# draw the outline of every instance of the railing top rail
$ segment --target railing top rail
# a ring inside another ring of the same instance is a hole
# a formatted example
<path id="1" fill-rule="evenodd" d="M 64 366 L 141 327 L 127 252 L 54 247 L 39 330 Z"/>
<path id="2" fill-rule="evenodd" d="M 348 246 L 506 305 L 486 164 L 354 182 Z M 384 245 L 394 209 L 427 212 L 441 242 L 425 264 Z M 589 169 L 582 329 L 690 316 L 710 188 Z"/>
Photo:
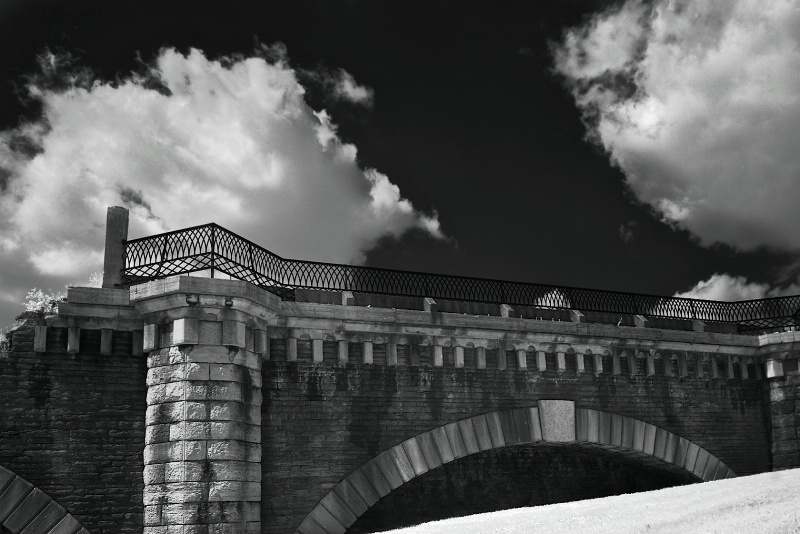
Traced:
<path id="1" fill-rule="evenodd" d="M 210 223 L 125 241 L 126 258 L 123 279 L 130 283 L 211 268 L 245 280 L 252 281 L 268 289 L 280 288 L 284 295 L 293 288 L 332 290 L 347 290 L 413 296 L 419 296 L 420 284 L 435 298 L 524 305 L 521 300 L 542 299 L 554 294 L 541 307 L 561 308 L 570 306 L 581 309 L 577 301 L 584 303 L 588 310 L 630 313 L 687 319 L 697 318 L 727 322 L 750 321 L 778 317 L 800 321 L 800 296 L 776 297 L 729 302 L 544 284 L 339 264 L 307 260 L 286 259 L 214 223 Z M 220 251 L 222 247 L 232 257 L 255 251 L 270 257 L 270 272 L 258 272 L 253 264 L 246 265 Z M 171 236 L 183 236 L 177 251 L 185 252 L 187 246 L 193 249 L 192 253 L 167 258 L 167 244 Z M 506 302 L 499 296 L 486 296 L 499 291 L 504 298 L 507 290 L 514 293 Z M 222 234 L 228 241 L 223 246 L 220 240 Z M 212 245 L 207 245 L 210 236 Z"/>

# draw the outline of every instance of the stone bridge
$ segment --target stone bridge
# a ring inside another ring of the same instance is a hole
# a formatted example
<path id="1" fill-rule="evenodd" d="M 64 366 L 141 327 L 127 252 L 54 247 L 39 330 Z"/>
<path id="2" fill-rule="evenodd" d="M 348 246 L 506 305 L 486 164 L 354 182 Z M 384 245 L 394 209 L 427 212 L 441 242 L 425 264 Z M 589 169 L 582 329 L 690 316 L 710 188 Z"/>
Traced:
<path id="1" fill-rule="evenodd" d="M 455 515 L 610 495 L 800 466 L 798 427 L 800 331 L 744 335 L 696 320 L 665 323 L 639 315 L 624 325 L 621 318 L 567 310 L 563 315 L 537 317 L 519 307 L 444 302 L 433 299 L 298 289 L 289 301 L 246 281 L 174 276 L 122 288 L 71 288 L 57 315 L 27 319 L 16 324 L 0 364 L 0 533 L 109 533 L 345 533 L 368 532 Z"/>

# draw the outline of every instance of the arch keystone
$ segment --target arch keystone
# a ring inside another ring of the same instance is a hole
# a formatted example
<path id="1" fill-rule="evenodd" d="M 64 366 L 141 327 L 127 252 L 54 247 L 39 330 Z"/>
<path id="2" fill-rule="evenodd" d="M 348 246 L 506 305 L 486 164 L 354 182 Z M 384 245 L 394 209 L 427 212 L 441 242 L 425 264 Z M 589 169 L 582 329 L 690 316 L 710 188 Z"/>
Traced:
<path id="1" fill-rule="evenodd" d="M 564 443 L 576 441 L 575 409 L 575 405 L 574 401 L 564 400 L 542 400 L 538 403 L 542 432 L 543 440 L 549 442 Z"/>

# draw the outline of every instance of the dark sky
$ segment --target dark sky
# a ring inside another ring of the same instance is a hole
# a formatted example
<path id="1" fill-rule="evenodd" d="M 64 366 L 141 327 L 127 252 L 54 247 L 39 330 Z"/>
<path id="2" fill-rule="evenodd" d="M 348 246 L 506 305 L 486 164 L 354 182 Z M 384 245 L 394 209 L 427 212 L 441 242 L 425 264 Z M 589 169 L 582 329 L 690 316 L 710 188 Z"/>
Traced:
<path id="1" fill-rule="evenodd" d="M 611 165 L 604 148 L 586 140 L 586 128 L 573 98 L 553 68 L 552 44 L 560 40 L 565 29 L 585 22 L 591 14 L 608 7 L 608 1 L 542 0 L 535 2 L 368 1 L 270 2 L 143 2 L 4 0 L 0 5 L 0 128 L 17 127 L 22 116 L 35 117 L 37 106 L 22 106 L 15 88 L 24 75 L 36 71 L 36 55 L 47 49 L 69 52 L 107 81 L 138 69 L 137 57 L 150 62 L 164 46 L 186 53 L 191 47 L 202 49 L 209 58 L 236 53 L 250 54 L 258 43 L 285 43 L 292 67 L 300 69 L 344 69 L 360 83 L 374 90 L 374 105 L 369 109 L 331 100 L 310 85 L 306 100 L 315 109 L 326 108 L 339 126 L 339 136 L 358 147 L 359 164 L 383 172 L 420 211 L 436 210 L 448 241 L 435 240 L 419 231 L 408 231 L 401 239 L 385 238 L 367 256 L 367 265 L 657 294 L 681 292 L 721 271 L 759 282 L 775 282 L 778 267 L 790 263 L 792 255 L 758 250 L 740 254 L 725 244 L 702 248 L 687 230 L 674 230 L 627 188 L 623 172 Z M 208 222 L 199 213 L 196 224 Z"/>

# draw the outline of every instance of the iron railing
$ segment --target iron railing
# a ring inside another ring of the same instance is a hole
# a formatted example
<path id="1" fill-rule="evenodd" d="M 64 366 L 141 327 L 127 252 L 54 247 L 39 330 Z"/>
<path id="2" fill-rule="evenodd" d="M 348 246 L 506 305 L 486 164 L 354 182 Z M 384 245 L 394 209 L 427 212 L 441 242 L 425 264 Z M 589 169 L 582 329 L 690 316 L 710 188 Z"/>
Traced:
<path id="1" fill-rule="evenodd" d="M 168 276 L 210 270 L 212 277 L 216 271 L 255 284 L 287 300 L 294 300 L 296 289 L 343 291 L 499 304 L 552 309 L 563 309 L 726 323 L 736 323 L 739 332 L 756 332 L 800 325 L 800 295 L 796 296 L 728 302 L 660 296 L 415 272 L 307 261 L 285 259 L 215 224 L 211 223 L 125 242 L 125 265 L 122 275 L 123 284 L 127 286 Z"/>

